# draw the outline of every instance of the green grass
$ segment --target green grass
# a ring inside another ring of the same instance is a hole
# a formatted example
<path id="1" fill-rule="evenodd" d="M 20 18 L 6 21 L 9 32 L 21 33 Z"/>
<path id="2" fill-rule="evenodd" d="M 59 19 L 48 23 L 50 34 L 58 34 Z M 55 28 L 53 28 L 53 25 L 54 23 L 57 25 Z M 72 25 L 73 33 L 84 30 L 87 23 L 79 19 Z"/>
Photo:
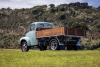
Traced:
<path id="1" fill-rule="evenodd" d="M 0 67 L 100 67 L 100 49 L 96 50 L 87 50 L 71 51 L 64 50 L 58 51 L 53 51 L 49 50 L 43 51 L 35 50 L 31 50 L 28 52 L 22 52 L 21 50 L 17 50 L 11 49 L 13 50 L 6 49 L 8 50 L 4 49 L 0 49 Z"/>

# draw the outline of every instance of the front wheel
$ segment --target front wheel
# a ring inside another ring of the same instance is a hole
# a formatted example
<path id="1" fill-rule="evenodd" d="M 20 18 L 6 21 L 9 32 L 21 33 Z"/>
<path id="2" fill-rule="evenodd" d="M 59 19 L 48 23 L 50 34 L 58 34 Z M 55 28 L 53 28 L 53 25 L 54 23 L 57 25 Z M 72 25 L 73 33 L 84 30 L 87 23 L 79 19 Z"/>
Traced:
<path id="1" fill-rule="evenodd" d="M 59 50 L 60 49 L 59 44 L 57 40 L 58 39 L 51 39 L 49 43 L 50 50 Z"/>
<path id="2" fill-rule="evenodd" d="M 27 52 L 29 49 L 28 45 L 27 47 L 27 42 L 25 41 L 23 41 L 21 47 L 22 52 Z"/>

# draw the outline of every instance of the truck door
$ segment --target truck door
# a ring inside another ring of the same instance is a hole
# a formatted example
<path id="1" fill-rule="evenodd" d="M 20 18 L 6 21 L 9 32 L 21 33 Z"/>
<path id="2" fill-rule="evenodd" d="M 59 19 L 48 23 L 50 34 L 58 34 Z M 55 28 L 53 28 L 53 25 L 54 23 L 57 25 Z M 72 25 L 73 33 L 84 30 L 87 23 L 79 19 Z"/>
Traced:
<path id="1" fill-rule="evenodd" d="M 32 24 L 30 27 L 29 38 L 30 38 L 31 46 L 36 45 L 38 45 L 38 40 L 36 39 L 36 35 L 35 24 Z"/>

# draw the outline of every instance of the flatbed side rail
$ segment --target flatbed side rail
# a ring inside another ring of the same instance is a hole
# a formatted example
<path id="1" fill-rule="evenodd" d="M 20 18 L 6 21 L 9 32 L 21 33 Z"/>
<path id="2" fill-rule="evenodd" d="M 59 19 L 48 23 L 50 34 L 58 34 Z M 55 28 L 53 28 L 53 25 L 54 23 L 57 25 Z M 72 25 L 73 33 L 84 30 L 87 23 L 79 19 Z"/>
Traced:
<path id="1" fill-rule="evenodd" d="M 51 29 L 41 30 L 36 32 L 36 38 L 46 37 L 53 36 L 65 35 L 68 36 L 79 36 L 86 37 L 86 30 L 84 29 L 75 28 L 61 27 L 62 28 L 57 28 Z"/>

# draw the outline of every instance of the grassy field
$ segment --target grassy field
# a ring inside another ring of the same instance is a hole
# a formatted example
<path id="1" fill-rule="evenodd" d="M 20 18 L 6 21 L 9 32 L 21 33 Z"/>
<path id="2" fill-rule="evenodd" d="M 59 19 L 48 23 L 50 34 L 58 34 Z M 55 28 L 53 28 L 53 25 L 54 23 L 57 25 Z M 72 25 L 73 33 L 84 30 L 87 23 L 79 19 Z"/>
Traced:
<path id="1" fill-rule="evenodd" d="M 23 52 L 20 50 L 10 49 L 12 50 L 6 49 L 0 49 L 0 67 L 100 67 L 100 49 L 98 50 L 87 50 L 71 51 L 64 50 L 58 51 L 53 51 L 49 50 L 43 51 L 35 50 L 31 50 L 28 52 Z"/>

